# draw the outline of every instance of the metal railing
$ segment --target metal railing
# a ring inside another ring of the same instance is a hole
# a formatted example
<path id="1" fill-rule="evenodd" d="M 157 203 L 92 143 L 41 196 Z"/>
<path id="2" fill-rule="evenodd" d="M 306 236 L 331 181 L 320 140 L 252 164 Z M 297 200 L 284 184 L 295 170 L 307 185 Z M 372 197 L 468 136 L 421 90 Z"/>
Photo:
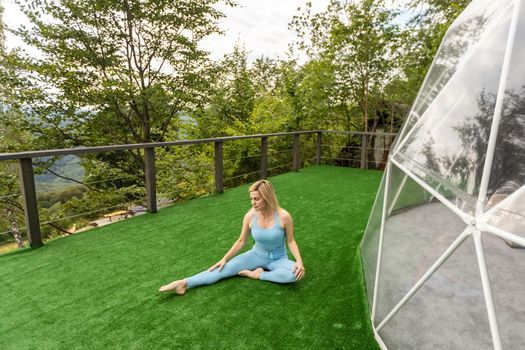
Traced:
<path id="1" fill-rule="evenodd" d="M 147 209 L 151 214 L 157 212 L 157 198 L 155 156 L 155 149 L 161 147 L 170 147 L 214 143 L 214 171 L 215 191 L 221 193 L 224 189 L 224 168 L 223 143 L 246 139 L 260 139 L 260 170 L 252 173 L 260 173 L 260 178 L 265 179 L 268 175 L 268 155 L 269 149 L 268 138 L 273 137 L 292 136 L 292 156 L 291 171 L 298 171 L 301 165 L 300 150 L 300 135 L 316 134 L 315 145 L 315 164 L 320 165 L 323 159 L 337 160 L 341 157 L 322 157 L 322 135 L 327 134 L 353 136 L 360 138 L 361 144 L 356 147 L 345 146 L 341 148 L 360 148 L 360 159 L 354 158 L 343 158 L 349 161 L 359 162 L 360 168 L 365 169 L 369 167 L 368 154 L 375 149 L 369 146 L 369 140 L 375 136 L 389 137 L 391 146 L 396 134 L 392 133 L 376 133 L 320 130 L 304 131 L 249 135 L 178 141 L 89 147 L 21 152 L 0 154 L 0 161 L 18 160 L 20 172 L 21 195 L 23 200 L 27 237 L 31 247 L 35 248 L 43 245 L 41 233 L 33 165 L 33 158 L 52 157 L 67 155 L 77 155 L 113 151 L 122 151 L 136 149 L 144 150 L 144 165 L 146 196 L 145 200 Z M 384 150 L 388 150 L 385 145 Z"/>

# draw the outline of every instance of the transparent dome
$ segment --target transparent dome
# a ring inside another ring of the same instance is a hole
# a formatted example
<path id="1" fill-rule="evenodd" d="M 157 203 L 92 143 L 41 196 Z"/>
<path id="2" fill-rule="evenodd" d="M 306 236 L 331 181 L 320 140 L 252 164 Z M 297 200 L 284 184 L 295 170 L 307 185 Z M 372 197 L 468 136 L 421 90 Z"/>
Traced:
<path id="1" fill-rule="evenodd" d="M 525 349 L 525 7 L 520 0 L 474 0 L 450 27 L 441 45 L 409 115 L 391 151 L 388 165 L 379 189 L 361 246 L 368 300 L 376 338 L 382 347 L 392 349 Z"/>

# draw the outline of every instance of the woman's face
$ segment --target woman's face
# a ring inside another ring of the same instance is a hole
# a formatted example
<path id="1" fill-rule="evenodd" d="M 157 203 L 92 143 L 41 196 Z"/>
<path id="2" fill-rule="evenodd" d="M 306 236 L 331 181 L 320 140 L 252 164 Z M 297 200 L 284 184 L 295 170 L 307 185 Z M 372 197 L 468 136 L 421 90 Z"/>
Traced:
<path id="1" fill-rule="evenodd" d="M 257 211 L 261 211 L 265 209 L 266 204 L 264 200 L 260 194 L 259 191 L 252 191 L 251 193 L 250 191 L 250 196 L 252 207 Z"/>

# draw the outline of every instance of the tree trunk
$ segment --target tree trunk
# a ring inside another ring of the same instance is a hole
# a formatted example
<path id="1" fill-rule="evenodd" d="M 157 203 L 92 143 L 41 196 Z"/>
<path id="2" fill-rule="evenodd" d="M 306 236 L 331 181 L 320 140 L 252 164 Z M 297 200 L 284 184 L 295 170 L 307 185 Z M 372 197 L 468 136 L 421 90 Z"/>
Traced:
<path id="1" fill-rule="evenodd" d="M 368 78 L 368 73 L 365 73 L 364 88 L 364 94 L 363 98 L 364 106 L 364 132 L 368 132 L 368 123 L 369 113 L 368 108 L 369 110 L 368 101 L 369 94 L 368 91 L 368 87 L 369 83 Z"/>
<path id="2" fill-rule="evenodd" d="M 24 248 L 25 246 L 20 232 L 16 221 L 11 209 L 9 207 L 7 210 L 6 208 L 7 214 L 7 216 L 12 225 L 12 229 L 11 231 L 16 242 L 18 246 L 18 248 Z"/>

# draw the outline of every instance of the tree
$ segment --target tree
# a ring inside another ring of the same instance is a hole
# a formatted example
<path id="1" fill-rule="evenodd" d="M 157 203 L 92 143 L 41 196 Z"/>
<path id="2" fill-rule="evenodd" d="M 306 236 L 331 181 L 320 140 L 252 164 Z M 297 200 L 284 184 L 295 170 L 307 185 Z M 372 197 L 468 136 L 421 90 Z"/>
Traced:
<path id="1" fill-rule="evenodd" d="M 11 232 L 19 248 L 24 247 L 18 224 L 22 219 L 23 215 L 17 183 L 16 168 L 16 164 L 3 162 L 0 165 L 0 212 L 5 215 L 0 215 L 0 242 L 7 240 L 7 233 Z M 16 133 L 12 133 L 12 123 L 16 121 L 16 117 L 0 103 L 0 153 L 9 151 L 15 148 L 13 144 L 19 137 Z M 3 18 L 3 8 L 0 2 L 0 54 L 3 55 L 5 51 L 5 42 Z"/>
<path id="2" fill-rule="evenodd" d="M 504 96 L 501 119 L 498 128 L 496 144 L 488 145 L 492 130 L 497 96 L 481 87 L 477 92 L 477 106 L 469 109 L 469 114 L 457 119 L 453 126 L 445 126 L 448 138 L 457 137 L 462 146 L 445 150 L 436 146 L 436 141 L 431 137 L 426 137 L 420 140 L 412 139 L 415 143 L 409 146 L 408 152 L 413 152 L 416 147 L 423 150 L 419 162 L 434 174 L 432 178 L 442 178 L 443 187 L 442 192 L 454 193 L 468 205 L 475 205 L 475 201 L 478 197 L 484 175 L 489 177 L 484 205 L 491 206 L 520 189 L 525 182 L 525 145 L 522 141 L 525 130 L 525 85 L 520 88 L 511 88 L 506 90 Z M 484 166 L 487 159 L 489 147 L 494 147 L 494 157 L 488 174 L 484 174 Z M 421 124 L 421 130 L 429 126 Z M 512 211 L 508 211 L 512 217 Z"/>
<path id="3" fill-rule="evenodd" d="M 232 53 L 225 55 L 223 59 L 217 63 L 212 75 L 209 100 L 203 107 L 190 113 L 197 123 L 196 137 L 212 137 L 234 135 L 239 132 L 243 132 L 244 126 L 248 120 L 254 106 L 256 89 L 247 60 L 247 53 L 244 47 L 236 45 Z"/>
<path id="4" fill-rule="evenodd" d="M 384 89 L 394 72 L 397 50 L 397 39 L 399 28 L 393 24 L 393 18 L 397 15 L 394 11 L 386 9 L 381 2 L 366 0 L 355 4 L 351 2 L 343 3 L 333 0 L 325 11 L 319 14 L 312 14 L 309 6 L 302 15 L 294 17 L 292 24 L 302 39 L 299 44 L 300 48 L 306 50 L 311 60 L 317 60 L 333 80 L 329 95 L 331 100 L 329 104 L 334 105 L 346 120 L 345 126 L 348 130 L 357 128 L 368 132 L 370 118 L 374 119 L 376 114 L 376 106 Z M 358 116 L 354 115 L 356 110 L 360 112 Z"/>
<path id="5" fill-rule="evenodd" d="M 446 32 L 452 23 L 472 0 L 458 0 L 454 1 L 436 0 L 413 0 L 409 2 L 409 7 L 414 13 L 413 17 L 408 23 L 408 27 L 403 31 L 401 43 L 402 54 L 400 57 L 400 67 L 403 73 L 403 79 L 397 82 L 395 90 L 401 93 L 400 98 L 404 100 L 406 104 L 411 104 L 415 98 L 421 86 Z"/>
<path id="6" fill-rule="evenodd" d="M 19 223 L 24 222 L 24 213 L 22 205 L 21 194 L 17 172 L 18 166 L 17 162 L 10 162 L 4 161 L 0 163 L 0 232 L 0 243 L 9 240 L 8 232 L 12 234 L 19 247 L 23 247 L 20 231 L 20 227 Z M 24 132 L 20 132 L 19 128 L 20 114 L 13 110 L 6 110 L 3 106 L 0 109 L 0 153 L 15 152 L 20 150 L 22 146 L 30 143 L 30 135 Z"/>
<path id="7" fill-rule="evenodd" d="M 447 28 L 471 2 L 471 0 L 411 0 L 408 5 L 413 9 L 419 8 L 414 20 L 421 22 L 425 22 L 425 25 L 438 28 L 442 24 L 446 24 Z"/>
<path id="8" fill-rule="evenodd" d="M 15 151 L 158 141 L 165 141 L 166 135 L 177 137 L 186 110 L 203 102 L 207 95 L 209 70 L 212 66 L 206 53 L 198 48 L 197 43 L 205 36 L 219 31 L 216 23 L 223 15 L 212 7 L 220 0 L 176 1 L 160 1 L 96 0 L 80 1 L 58 0 L 54 1 L 22 0 L 19 4 L 32 23 L 31 27 L 22 27 L 11 31 L 40 52 L 37 58 L 19 49 L 1 55 L 0 85 L 2 102 L 6 110 L 19 111 L 16 128 L 33 136 L 31 141 L 6 150 Z M 48 203 L 50 208 L 40 207 L 41 220 L 50 221 L 55 229 L 63 232 L 73 220 L 86 211 L 92 211 L 90 218 L 103 208 L 111 208 L 144 198 L 144 168 L 143 153 L 136 151 L 110 152 L 81 156 L 81 165 L 85 170 L 85 182 L 90 190 L 64 203 Z M 55 159 L 35 160 L 35 172 L 52 172 Z M 48 230 L 44 230 L 44 236 L 54 234 Z"/>
<path id="9" fill-rule="evenodd" d="M 167 132 L 180 129 L 180 118 L 186 108 L 200 102 L 206 94 L 207 85 L 205 72 L 209 66 L 207 54 L 197 47 L 199 40 L 212 33 L 218 32 L 217 21 L 223 15 L 212 7 L 218 0 L 147 1 L 109 0 L 60 0 L 52 1 L 28 0 L 22 2 L 21 9 L 33 23 L 31 28 L 22 27 L 14 31 L 25 43 L 39 49 L 41 57 L 32 57 L 20 50 L 4 55 L 2 64 L 7 68 L 1 73 L 2 83 L 10 87 L 9 103 L 23 110 L 27 117 L 26 127 L 38 137 L 37 147 L 48 148 L 102 145 L 120 143 L 138 143 L 164 140 Z M 100 154 L 86 159 L 95 159 L 143 179 L 144 163 L 140 151 Z"/>

